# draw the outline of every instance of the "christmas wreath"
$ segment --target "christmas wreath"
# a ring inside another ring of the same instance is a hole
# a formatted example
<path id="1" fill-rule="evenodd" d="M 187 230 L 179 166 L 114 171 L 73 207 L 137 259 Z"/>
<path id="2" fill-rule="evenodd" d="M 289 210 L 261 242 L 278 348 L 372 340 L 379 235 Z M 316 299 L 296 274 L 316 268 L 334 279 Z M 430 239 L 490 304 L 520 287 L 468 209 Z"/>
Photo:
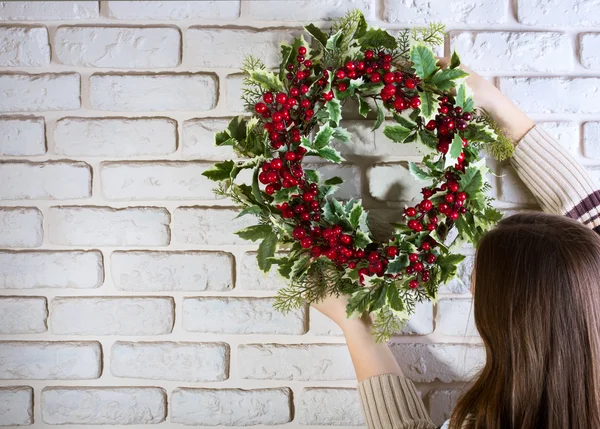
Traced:
<path id="1" fill-rule="evenodd" d="M 392 35 L 384 29 L 369 27 L 360 11 L 354 11 L 333 23 L 327 33 L 312 24 L 304 27 L 312 39 L 310 44 L 301 36 L 290 45 L 281 44 L 282 61 L 278 71 L 269 71 L 257 57 L 246 58 L 243 69 L 245 74 L 243 100 L 253 116 L 233 118 L 226 130 L 216 133 L 217 146 L 231 146 L 241 160 L 217 163 L 203 175 L 219 183 L 215 193 L 229 198 L 242 208 L 239 216 L 256 216 L 256 224 L 236 232 L 242 239 L 259 242 L 257 256 L 260 269 L 268 272 L 274 265 L 289 284 L 278 291 L 275 307 L 283 312 L 333 294 L 349 295 L 348 317 L 357 317 L 367 312 L 373 314 L 374 330 L 378 340 L 385 340 L 401 329 L 413 313 L 416 302 L 435 299 L 439 285 L 451 279 L 464 256 L 457 251 L 465 242 L 476 244 L 482 235 L 502 217 L 491 205 L 486 177 L 489 170 L 479 153 L 482 148 L 501 160 L 511 155 L 512 144 L 502 137 L 484 112 L 476 110 L 457 53 L 452 55 L 449 67 L 443 69 L 438 66 L 433 49 L 443 42 L 444 28 L 437 24 Z M 336 177 L 323 181 L 317 171 L 303 168 L 303 158 L 312 155 L 337 164 L 344 160 L 335 145 L 351 143 L 352 135 L 340 125 L 343 108 L 358 109 L 360 116 L 374 118 L 373 129 L 381 127 L 387 115 L 395 124 L 384 126 L 384 135 L 398 144 L 418 142 L 425 153 L 422 162 L 410 164 L 410 171 L 416 178 L 430 183 L 422 189 L 422 200 L 400 213 L 392 236 L 386 241 L 376 241 L 370 233 L 368 216 L 360 200 L 338 201 L 333 197 L 341 179 Z M 252 171 L 252 179 L 244 181 L 240 173 L 245 170 Z"/>

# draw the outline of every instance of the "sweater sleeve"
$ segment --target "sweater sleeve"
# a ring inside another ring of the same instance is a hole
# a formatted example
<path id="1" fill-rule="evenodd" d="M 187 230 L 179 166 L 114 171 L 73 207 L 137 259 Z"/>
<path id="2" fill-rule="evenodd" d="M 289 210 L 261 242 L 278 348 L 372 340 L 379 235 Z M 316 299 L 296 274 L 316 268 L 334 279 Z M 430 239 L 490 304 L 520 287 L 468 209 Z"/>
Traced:
<path id="1" fill-rule="evenodd" d="M 368 429 L 432 429 L 436 428 L 428 414 L 422 401 L 413 383 L 405 377 L 388 374 L 369 378 L 360 383 L 358 387 L 361 402 Z"/>
<path id="2" fill-rule="evenodd" d="M 562 215 L 575 219 L 600 232 L 600 191 L 580 164 L 569 155 L 543 128 L 533 127 L 521 140 L 518 144 L 511 162 L 520 178 L 533 193 L 544 211 Z"/>

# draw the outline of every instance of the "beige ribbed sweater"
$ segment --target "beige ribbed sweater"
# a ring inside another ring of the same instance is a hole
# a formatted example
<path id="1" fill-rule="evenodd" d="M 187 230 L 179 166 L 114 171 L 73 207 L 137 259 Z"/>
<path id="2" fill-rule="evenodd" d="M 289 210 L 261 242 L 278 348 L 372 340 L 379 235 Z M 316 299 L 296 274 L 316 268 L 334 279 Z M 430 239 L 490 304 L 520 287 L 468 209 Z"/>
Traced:
<path id="1" fill-rule="evenodd" d="M 544 211 L 567 216 L 578 220 L 600 233 L 600 191 L 582 167 L 551 137 L 541 128 L 534 127 L 518 144 L 511 162 L 521 179 L 533 193 Z M 422 401 L 413 383 L 404 377 L 388 374 L 370 378 L 360 383 L 358 387 L 366 422 L 369 429 L 436 429 L 428 414 Z"/>

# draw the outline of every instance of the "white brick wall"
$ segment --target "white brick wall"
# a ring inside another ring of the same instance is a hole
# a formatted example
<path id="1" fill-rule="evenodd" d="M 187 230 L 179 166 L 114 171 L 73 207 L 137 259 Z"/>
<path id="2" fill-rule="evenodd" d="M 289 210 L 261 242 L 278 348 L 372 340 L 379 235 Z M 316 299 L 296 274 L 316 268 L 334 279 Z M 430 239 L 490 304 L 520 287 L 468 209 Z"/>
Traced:
<path id="1" fill-rule="evenodd" d="M 288 39 L 310 21 L 326 22 L 358 6 L 372 24 L 395 30 L 438 19 L 448 25 L 445 55 L 455 46 L 466 63 L 498 85 L 548 131 L 600 181 L 600 9 L 594 0 L 432 0 L 427 2 L 387 0 L 212 0 L 208 1 L 0 1 L 0 188 L 0 424 L 49 428 L 58 425 L 146 425 L 167 428 L 177 425 L 279 425 L 283 428 L 364 426 L 355 388 L 355 375 L 339 328 L 314 310 L 302 309 L 285 316 L 271 309 L 272 297 L 283 283 L 277 273 L 261 274 L 254 259 L 256 247 L 231 233 L 253 222 L 249 217 L 236 219 L 229 200 L 216 199 L 201 173 L 212 162 L 235 157 L 231 149 L 213 146 L 214 132 L 223 129 L 231 117 L 243 111 L 240 68 L 245 53 L 258 54 L 271 66 L 277 64 L 278 42 Z M 441 288 L 438 302 L 422 304 L 404 332 L 393 339 L 393 350 L 407 375 L 416 381 L 437 425 L 447 418 L 463 385 L 485 358 L 473 322 L 469 290 L 474 259 L 471 248 L 457 278 Z M 395 144 L 356 114 L 342 122 L 354 136 L 352 145 L 338 145 L 348 162 L 341 166 L 315 165 L 325 176 L 341 175 L 346 181 L 339 196 L 362 198 L 378 219 L 395 220 L 404 203 L 417 195 L 421 185 L 411 179 L 405 166 L 419 155 L 416 144 Z M 506 163 L 491 178 L 498 207 L 508 213 L 538 205 Z"/>

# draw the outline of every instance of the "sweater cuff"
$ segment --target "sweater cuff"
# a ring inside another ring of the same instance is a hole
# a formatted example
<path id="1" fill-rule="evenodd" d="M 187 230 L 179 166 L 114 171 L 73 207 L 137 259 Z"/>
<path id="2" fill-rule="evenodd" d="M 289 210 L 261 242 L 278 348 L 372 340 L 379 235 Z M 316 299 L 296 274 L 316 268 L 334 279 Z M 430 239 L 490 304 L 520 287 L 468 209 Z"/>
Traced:
<path id="1" fill-rule="evenodd" d="M 413 383 L 404 377 L 390 374 L 386 374 L 369 378 L 360 383 L 358 387 L 366 422 L 368 428 L 385 429 L 399 429 L 403 428 L 420 429 L 435 429 L 435 426 L 430 418 L 420 397 Z"/>
<path id="2" fill-rule="evenodd" d="M 516 147 L 514 155 L 511 162 L 520 178 L 533 193 L 544 211 L 569 217 L 577 220 L 592 228 L 600 226 L 600 192 L 597 187 L 582 166 L 543 129 L 536 126 L 525 135 Z"/>

